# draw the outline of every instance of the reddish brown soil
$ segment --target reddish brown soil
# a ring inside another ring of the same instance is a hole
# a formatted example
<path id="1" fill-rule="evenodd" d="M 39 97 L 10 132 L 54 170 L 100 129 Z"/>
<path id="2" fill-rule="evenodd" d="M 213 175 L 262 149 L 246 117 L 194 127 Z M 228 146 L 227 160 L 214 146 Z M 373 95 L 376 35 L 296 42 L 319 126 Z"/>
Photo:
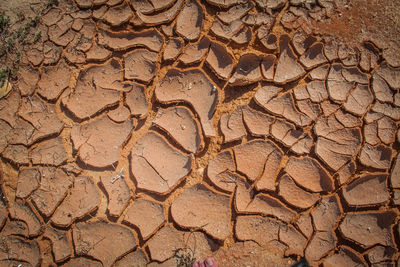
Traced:
<path id="1" fill-rule="evenodd" d="M 35 29 L 42 32 L 41 39 L 22 47 L 18 71 L 0 92 L 0 266 L 190 266 L 197 259 L 212 256 L 222 266 L 289 266 L 304 257 L 311 266 L 395 265 L 399 263 L 400 145 L 400 118 L 399 1 L 261 0 L 248 1 L 234 0 L 68 0 L 46 7 Z M 16 21 L 15 5 L 2 8 Z M 0 58 L 2 64 L 9 64 L 15 55 Z M 21 9 L 33 10 L 32 5 L 20 1 Z M 10 32 L 20 25 L 11 23 Z"/>
<path id="2" fill-rule="evenodd" d="M 376 45 L 383 50 L 384 58 L 393 65 L 399 66 L 400 58 L 399 54 L 400 50 L 400 1 L 382 0 L 367 1 L 359 0 L 355 1 L 350 1 L 338 5 L 338 12 L 336 16 L 332 16 L 331 21 L 321 22 L 315 22 L 314 27 L 315 31 L 323 34 L 333 35 L 348 43 L 359 47 L 362 42 L 371 41 Z"/>

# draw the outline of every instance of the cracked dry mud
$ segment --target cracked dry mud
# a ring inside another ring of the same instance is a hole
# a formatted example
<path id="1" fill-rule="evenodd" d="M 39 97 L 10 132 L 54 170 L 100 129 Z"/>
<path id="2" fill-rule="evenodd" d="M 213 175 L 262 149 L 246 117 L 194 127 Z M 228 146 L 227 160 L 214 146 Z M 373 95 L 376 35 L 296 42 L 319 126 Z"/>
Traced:
<path id="1" fill-rule="evenodd" d="M 18 80 L 12 83 L 12 90 L 0 99 L 0 153 L 1 157 L 0 242 L 0 266 L 185 266 L 182 261 L 213 256 L 221 266 L 288 266 L 304 256 L 312 266 L 394 266 L 399 264 L 400 196 L 400 61 L 390 47 L 396 40 L 387 41 L 374 35 L 362 42 L 325 34 L 327 25 L 362 8 L 342 0 L 203 0 L 62 0 L 41 17 L 40 24 L 45 31 L 40 42 L 22 56 Z M 339 28 L 331 24 L 336 35 Z"/>

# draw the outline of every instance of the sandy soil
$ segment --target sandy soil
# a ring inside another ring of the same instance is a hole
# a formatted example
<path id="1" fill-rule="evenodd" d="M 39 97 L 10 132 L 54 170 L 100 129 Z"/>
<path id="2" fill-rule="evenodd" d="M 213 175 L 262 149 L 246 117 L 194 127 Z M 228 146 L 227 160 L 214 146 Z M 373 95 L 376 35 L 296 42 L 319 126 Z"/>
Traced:
<path id="1" fill-rule="evenodd" d="M 399 1 L 293 0 L 255 1 L 225 0 L 167 0 L 163 1 L 85 0 L 44 2 L 26 1 L 7 1 L 1 8 L 10 19 L 7 31 L 2 32 L 2 46 L 14 39 L 15 46 L 0 58 L 2 66 L 10 66 L 10 87 L 0 90 L 0 161 L 1 186 L 0 217 L 0 266 L 189 266 L 196 259 L 212 256 L 223 266 L 289 266 L 304 257 L 313 266 L 398 265 L 400 182 L 400 114 Z M 39 22 L 30 26 L 23 40 L 13 35 L 37 17 Z"/>

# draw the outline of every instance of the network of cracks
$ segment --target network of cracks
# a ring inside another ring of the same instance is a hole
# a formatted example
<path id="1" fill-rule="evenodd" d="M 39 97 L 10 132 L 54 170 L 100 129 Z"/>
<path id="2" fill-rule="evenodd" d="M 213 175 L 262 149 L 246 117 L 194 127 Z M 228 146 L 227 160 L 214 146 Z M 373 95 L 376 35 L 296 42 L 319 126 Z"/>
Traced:
<path id="1" fill-rule="evenodd" d="M 0 102 L 0 151 L 2 163 L 2 198 L 0 202 L 0 266 L 39 266 L 45 264 L 67 266 L 176 266 L 186 252 L 193 259 L 209 256 L 222 247 L 251 242 L 260 247 L 272 246 L 293 261 L 304 256 L 314 266 L 393 265 L 398 261 L 400 185 L 399 127 L 400 113 L 400 69 L 387 63 L 380 48 L 370 41 L 353 48 L 334 39 L 312 34 L 305 25 L 311 21 L 334 15 L 335 1 L 158 0 L 75 0 L 50 9 L 41 19 L 41 41 L 24 54 L 17 82 L 12 84 L 12 89 Z"/>

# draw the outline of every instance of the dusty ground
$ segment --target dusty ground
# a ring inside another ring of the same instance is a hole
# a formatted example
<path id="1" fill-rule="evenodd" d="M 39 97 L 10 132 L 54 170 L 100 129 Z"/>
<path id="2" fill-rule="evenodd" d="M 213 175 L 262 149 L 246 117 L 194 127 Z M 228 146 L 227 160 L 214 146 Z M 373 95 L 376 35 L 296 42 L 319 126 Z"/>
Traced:
<path id="1" fill-rule="evenodd" d="M 399 1 L 259 0 L 162 0 L 68 0 L 48 1 L 4 1 L 2 18 L 11 17 L 1 33 L 3 54 L 0 58 L 1 70 L 8 68 L 0 94 L 0 153 L 1 157 L 0 246 L 0 266 L 190 266 L 195 259 L 212 256 L 223 266 L 289 266 L 304 257 L 313 266 L 397 265 L 399 260 L 400 148 L 400 44 Z"/>

